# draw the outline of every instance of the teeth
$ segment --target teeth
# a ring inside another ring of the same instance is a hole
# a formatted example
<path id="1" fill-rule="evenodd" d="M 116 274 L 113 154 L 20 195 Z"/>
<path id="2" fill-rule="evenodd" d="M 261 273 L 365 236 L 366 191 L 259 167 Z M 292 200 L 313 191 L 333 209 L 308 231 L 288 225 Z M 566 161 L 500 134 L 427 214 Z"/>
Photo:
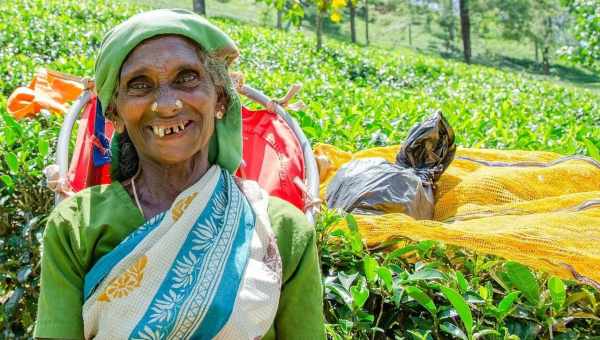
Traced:
<path id="1" fill-rule="evenodd" d="M 155 126 L 152 127 L 154 134 L 160 137 L 163 137 L 172 133 L 177 133 L 184 130 L 185 128 L 185 124 L 186 123 L 182 122 L 172 127 L 166 127 L 166 128 Z"/>

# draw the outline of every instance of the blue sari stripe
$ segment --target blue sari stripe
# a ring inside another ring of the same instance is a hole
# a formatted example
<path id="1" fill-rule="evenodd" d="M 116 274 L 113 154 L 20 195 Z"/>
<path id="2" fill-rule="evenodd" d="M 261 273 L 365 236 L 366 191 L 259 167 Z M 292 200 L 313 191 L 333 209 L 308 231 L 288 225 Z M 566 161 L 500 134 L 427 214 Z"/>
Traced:
<path id="1" fill-rule="evenodd" d="M 251 242 L 255 225 L 255 218 L 254 213 L 249 203 L 245 197 L 241 195 L 243 202 L 240 221 L 237 226 L 238 230 L 231 254 L 227 261 L 220 285 L 207 312 L 206 316 L 190 339 L 213 339 L 225 325 L 229 319 L 232 313 L 245 269 L 248 262 Z M 234 190 L 239 190 L 234 184 Z"/>
<path id="2" fill-rule="evenodd" d="M 176 259 L 168 270 L 166 275 L 143 317 L 139 321 L 130 335 L 132 339 L 143 338 L 150 334 L 161 337 L 190 338 L 209 313 L 213 327 L 220 329 L 228 320 L 232 310 L 237 288 L 248 258 L 249 241 L 254 227 L 254 218 L 251 211 L 248 216 L 245 199 L 228 173 L 222 170 L 219 180 L 205 208 L 190 231 L 178 252 Z M 218 293 L 222 295 L 233 295 L 227 309 L 216 310 L 214 316 L 209 310 Z M 233 277 L 238 277 L 237 283 L 229 282 Z M 220 284 L 218 277 L 223 277 Z M 207 334 L 207 338 L 213 337 Z"/>
<path id="3" fill-rule="evenodd" d="M 117 264 L 119 262 L 124 258 L 153 230 L 161 223 L 167 212 L 163 212 L 151 218 L 128 236 L 116 247 L 97 261 L 89 272 L 84 276 L 84 287 L 83 291 L 84 301 L 86 301 L 94 292 L 97 287 Z"/>

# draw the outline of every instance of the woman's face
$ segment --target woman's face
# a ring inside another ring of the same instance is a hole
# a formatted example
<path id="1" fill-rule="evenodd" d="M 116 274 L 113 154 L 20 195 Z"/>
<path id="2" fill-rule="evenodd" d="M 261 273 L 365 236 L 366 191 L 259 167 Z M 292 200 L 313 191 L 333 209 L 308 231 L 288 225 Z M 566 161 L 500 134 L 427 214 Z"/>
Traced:
<path id="1" fill-rule="evenodd" d="M 177 36 L 165 36 L 146 41 L 135 48 L 122 65 L 116 102 L 117 118 L 121 120 L 141 159 L 150 159 L 161 164 L 176 164 L 190 159 L 201 150 L 207 151 L 208 143 L 214 130 L 214 114 L 218 100 L 215 87 L 199 53 L 199 49 L 187 40 Z"/>

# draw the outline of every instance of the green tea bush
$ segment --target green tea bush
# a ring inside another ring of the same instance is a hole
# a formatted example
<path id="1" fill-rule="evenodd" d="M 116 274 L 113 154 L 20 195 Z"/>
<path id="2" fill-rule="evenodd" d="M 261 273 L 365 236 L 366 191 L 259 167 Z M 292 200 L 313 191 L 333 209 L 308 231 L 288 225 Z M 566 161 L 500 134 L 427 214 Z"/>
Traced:
<path id="1" fill-rule="evenodd" d="M 362 48 L 331 41 L 323 51 L 313 51 L 314 42 L 300 33 L 287 33 L 250 26 L 224 19 L 215 19 L 216 24 L 225 29 L 239 44 L 242 56 L 237 67 L 245 74 L 246 82 L 274 97 L 282 96 L 292 83 L 302 83 L 304 87 L 299 98 L 307 104 L 306 109 L 293 113 L 311 141 L 330 143 L 351 151 L 373 146 L 401 142 L 412 125 L 435 110 L 444 112 L 455 130 L 459 144 L 464 146 L 558 151 L 565 154 L 580 153 L 598 157 L 600 144 L 600 94 L 484 67 L 471 66 L 407 52 Z M 518 264 L 429 241 L 415 243 L 402 239 L 393 252 L 364 248 L 357 230 L 341 231 L 331 227 L 340 217 L 325 211 L 317 225 L 326 292 L 325 307 L 328 334 L 333 339 L 367 338 L 429 339 L 436 338 L 528 339 L 541 338 L 570 339 L 600 336 L 600 294 L 589 287 L 534 272 Z M 46 216 L 53 206 L 52 194 L 45 187 L 42 169 L 53 161 L 56 139 L 62 118 L 43 115 L 33 120 L 15 121 L 6 112 L 6 98 L 18 85 L 26 85 L 39 65 L 82 76 L 93 75 L 93 60 L 103 34 L 112 26 L 142 9 L 106 0 L 89 2 L 69 0 L 57 1 L 26 0 L 18 2 L 0 2 L 0 186 L 0 339 L 31 337 L 35 317 L 39 275 L 40 240 Z"/>

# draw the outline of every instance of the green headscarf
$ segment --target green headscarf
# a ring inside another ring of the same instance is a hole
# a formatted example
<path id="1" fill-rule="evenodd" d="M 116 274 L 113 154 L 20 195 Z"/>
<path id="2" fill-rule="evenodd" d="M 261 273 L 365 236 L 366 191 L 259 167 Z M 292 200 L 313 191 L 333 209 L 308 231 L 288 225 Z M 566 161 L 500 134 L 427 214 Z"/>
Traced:
<path id="1" fill-rule="evenodd" d="M 160 35 L 172 34 L 186 37 L 194 41 L 211 57 L 223 61 L 227 67 L 236 59 L 239 53 L 235 44 L 228 35 L 202 17 L 188 10 L 176 9 L 161 9 L 142 13 L 134 16 L 110 30 L 104 37 L 95 66 L 97 93 L 104 113 L 113 96 L 122 64 L 133 49 L 145 40 Z M 226 84 L 225 90 L 229 98 L 229 105 L 222 119 L 217 120 L 209 149 L 209 162 L 218 164 L 232 173 L 236 171 L 241 161 L 242 144 L 241 127 L 241 104 L 238 96 L 231 83 Z M 111 148 L 113 153 L 111 174 L 113 178 L 118 178 L 119 151 L 118 134 L 114 135 Z"/>

